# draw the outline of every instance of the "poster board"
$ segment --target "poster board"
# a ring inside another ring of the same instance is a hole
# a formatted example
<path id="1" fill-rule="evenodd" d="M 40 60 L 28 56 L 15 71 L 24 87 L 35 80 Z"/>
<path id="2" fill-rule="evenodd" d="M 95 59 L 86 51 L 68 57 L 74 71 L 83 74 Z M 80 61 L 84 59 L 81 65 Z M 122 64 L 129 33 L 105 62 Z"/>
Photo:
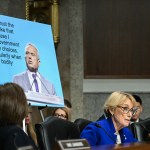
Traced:
<path id="1" fill-rule="evenodd" d="M 38 53 L 40 61 L 40 64 L 38 69 L 39 75 L 39 80 L 41 88 L 40 92 L 33 91 L 34 80 L 29 82 L 29 78 L 22 87 L 24 90 L 28 101 L 31 105 L 36 106 L 64 106 L 64 101 L 59 72 L 58 67 L 53 38 L 52 34 L 51 25 L 44 24 L 25 20 L 11 17 L 7 16 L 0 15 L 0 67 L 1 73 L 0 84 L 3 84 L 7 82 L 14 82 L 14 77 L 23 73 L 27 72 L 26 58 L 25 60 L 26 54 L 25 49 L 28 44 L 32 43 L 38 49 Z M 47 87 L 47 83 L 42 81 L 42 76 L 48 82 L 52 84 L 55 90 L 56 94 L 55 96 L 49 92 L 43 92 L 44 91 L 48 91 L 50 87 Z M 28 85 L 28 91 L 25 87 Z M 21 81 L 24 82 L 24 79 Z M 32 81 L 32 86 L 31 84 Z"/>

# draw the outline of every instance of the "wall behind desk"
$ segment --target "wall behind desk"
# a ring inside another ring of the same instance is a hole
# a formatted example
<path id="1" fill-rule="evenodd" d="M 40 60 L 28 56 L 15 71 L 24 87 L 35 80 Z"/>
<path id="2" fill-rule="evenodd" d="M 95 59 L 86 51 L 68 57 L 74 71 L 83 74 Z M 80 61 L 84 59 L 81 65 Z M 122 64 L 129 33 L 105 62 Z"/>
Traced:
<path id="1" fill-rule="evenodd" d="M 84 93 L 84 112 L 83 110 L 84 114 L 85 118 L 86 118 L 93 121 L 97 120 L 103 113 L 103 106 L 106 99 L 111 93 Z M 138 95 L 142 98 L 143 104 L 143 112 L 141 114 L 141 118 L 144 119 L 150 117 L 150 93 L 133 93 Z"/>

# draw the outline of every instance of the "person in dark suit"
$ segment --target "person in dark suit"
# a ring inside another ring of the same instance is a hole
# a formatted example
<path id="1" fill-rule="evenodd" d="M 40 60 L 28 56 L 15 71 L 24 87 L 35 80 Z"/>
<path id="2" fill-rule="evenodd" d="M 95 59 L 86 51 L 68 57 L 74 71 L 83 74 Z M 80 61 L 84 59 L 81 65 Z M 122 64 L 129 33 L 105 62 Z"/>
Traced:
<path id="1" fill-rule="evenodd" d="M 27 112 L 28 110 L 26 97 L 23 90 L 20 86 L 15 83 L 5 83 L 4 85 L 0 85 L 0 149 L 5 150 L 15 150 L 21 147 L 30 146 L 33 148 L 31 149 L 37 150 L 37 148 L 27 135 L 23 130 L 21 126 L 23 121 L 23 120 L 27 114 Z"/>
<path id="2" fill-rule="evenodd" d="M 38 92 L 43 93 L 49 94 L 52 95 L 56 95 L 56 92 L 53 84 L 42 76 L 39 72 L 38 70 L 40 63 L 40 59 L 39 57 L 38 50 L 34 44 L 30 43 L 28 43 L 25 48 L 25 58 L 27 69 L 26 71 L 16 75 L 13 78 L 13 82 L 18 84 L 23 88 L 25 92 L 30 91 Z"/>
<path id="3" fill-rule="evenodd" d="M 138 140 L 134 138 L 132 133 L 128 127 L 131 118 L 136 112 L 136 110 L 134 108 L 136 104 L 136 102 L 132 95 L 128 93 L 116 91 L 117 92 L 114 92 L 109 96 L 104 105 L 104 110 L 106 110 L 110 117 L 106 118 L 108 119 L 103 119 L 99 121 L 93 122 L 87 125 L 83 130 L 80 136 L 83 138 L 87 139 L 87 140 L 91 146 L 103 145 L 110 144 L 116 144 L 127 143 L 138 142 Z"/>
<path id="4" fill-rule="evenodd" d="M 136 101 L 136 110 L 137 112 L 131 117 L 131 121 L 129 126 L 128 126 L 131 131 L 135 134 L 134 131 L 133 125 L 132 124 L 143 120 L 140 118 L 140 115 L 143 110 L 142 104 L 142 100 L 141 97 L 135 94 L 132 94 L 132 95 Z"/>
<path id="5" fill-rule="evenodd" d="M 141 97 L 135 94 L 131 95 L 135 98 L 136 102 L 136 106 L 137 110 L 136 114 L 132 116 L 131 121 L 132 122 L 138 122 L 143 120 L 140 118 L 140 114 L 141 114 L 143 110 L 142 101 Z"/>

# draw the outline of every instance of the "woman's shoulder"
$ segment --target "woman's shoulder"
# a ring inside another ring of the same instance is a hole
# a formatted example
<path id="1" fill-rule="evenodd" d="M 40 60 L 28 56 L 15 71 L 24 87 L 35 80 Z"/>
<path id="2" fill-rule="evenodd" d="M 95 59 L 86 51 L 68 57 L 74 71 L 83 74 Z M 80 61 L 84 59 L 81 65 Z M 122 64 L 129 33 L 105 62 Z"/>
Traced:
<path id="1" fill-rule="evenodd" d="M 99 121 L 95 122 L 101 126 L 105 127 L 109 125 L 109 127 L 112 123 L 112 119 L 110 118 L 106 118 L 108 119 L 103 119 Z"/>
<path id="2" fill-rule="evenodd" d="M 5 149 L 9 149 L 11 146 L 13 150 L 14 147 L 20 147 L 27 146 L 31 145 L 32 147 L 32 143 L 30 139 L 26 133 L 24 132 L 22 128 L 16 125 L 14 125 L 10 126 L 4 127 L 5 132 L 6 130 L 3 144 L 5 148 Z"/>
<path id="3" fill-rule="evenodd" d="M 96 132 L 99 131 L 99 132 L 104 128 L 108 128 L 109 124 L 107 119 L 104 119 L 102 120 L 90 123 L 85 127 L 83 131 L 87 131 L 92 130 L 93 132 L 96 131 Z"/>

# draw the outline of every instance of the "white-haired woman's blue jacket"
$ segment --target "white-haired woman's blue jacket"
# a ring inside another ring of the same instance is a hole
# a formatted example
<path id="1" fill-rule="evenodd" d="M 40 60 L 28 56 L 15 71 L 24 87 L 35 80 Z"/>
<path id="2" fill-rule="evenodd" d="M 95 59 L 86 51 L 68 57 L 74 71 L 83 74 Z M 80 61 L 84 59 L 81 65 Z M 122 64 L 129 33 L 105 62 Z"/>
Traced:
<path id="1" fill-rule="evenodd" d="M 111 118 L 110 116 L 110 118 L 102 120 L 95 122 L 93 122 L 86 126 L 84 130 L 83 130 L 81 134 L 81 138 L 83 138 L 87 139 L 87 140 L 91 146 L 103 145 L 110 144 L 117 144 L 117 135 L 114 133 L 116 132 L 114 126 L 113 122 Z M 132 132 L 126 127 L 124 128 L 122 128 L 119 132 L 121 140 L 121 143 L 129 143 L 138 142 L 138 140 L 134 138 Z"/>

